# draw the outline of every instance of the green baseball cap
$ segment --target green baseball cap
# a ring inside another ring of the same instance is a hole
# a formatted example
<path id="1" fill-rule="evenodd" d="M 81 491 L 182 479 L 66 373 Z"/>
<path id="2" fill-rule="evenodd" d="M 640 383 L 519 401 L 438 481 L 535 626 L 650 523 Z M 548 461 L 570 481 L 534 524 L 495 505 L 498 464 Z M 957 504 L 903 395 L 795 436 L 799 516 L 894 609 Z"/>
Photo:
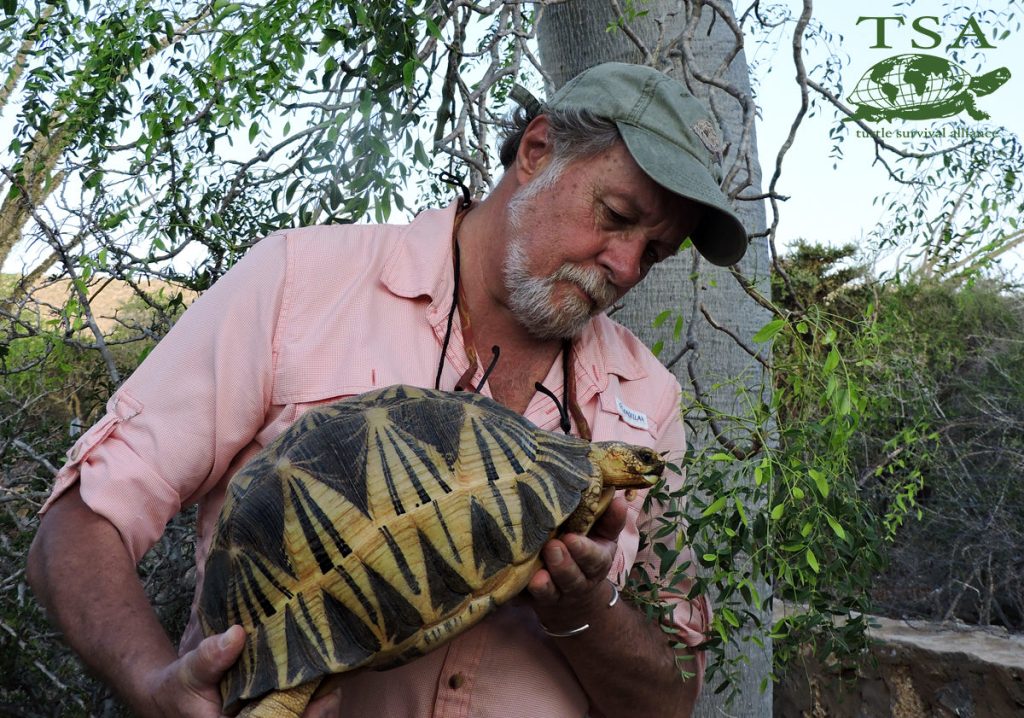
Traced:
<path id="1" fill-rule="evenodd" d="M 549 109 L 570 109 L 585 110 L 614 122 L 634 160 L 651 179 L 672 192 L 702 204 L 705 208 L 704 216 L 691 238 L 698 251 L 711 263 L 722 266 L 734 264 L 744 255 L 748 243 L 746 230 L 730 206 L 729 199 L 720 189 L 722 153 L 721 133 L 714 119 L 701 103 L 682 84 L 651 67 L 611 62 L 589 68 L 564 85 L 544 105 Z"/>

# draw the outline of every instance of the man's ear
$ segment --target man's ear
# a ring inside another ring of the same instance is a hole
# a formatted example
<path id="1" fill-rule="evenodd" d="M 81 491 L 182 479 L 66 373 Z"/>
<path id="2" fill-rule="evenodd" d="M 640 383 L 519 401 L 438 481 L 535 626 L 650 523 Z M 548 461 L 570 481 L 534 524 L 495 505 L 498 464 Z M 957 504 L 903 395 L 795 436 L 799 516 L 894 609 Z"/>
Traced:
<path id="1" fill-rule="evenodd" d="M 553 148 L 548 138 L 550 125 L 546 115 L 538 115 L 529 123 L 522 136 L 515 160 L 515 170 L 517 179 L 520 186 L 524 184 L 541 172 L 551 159 L 553 152 Z"/>

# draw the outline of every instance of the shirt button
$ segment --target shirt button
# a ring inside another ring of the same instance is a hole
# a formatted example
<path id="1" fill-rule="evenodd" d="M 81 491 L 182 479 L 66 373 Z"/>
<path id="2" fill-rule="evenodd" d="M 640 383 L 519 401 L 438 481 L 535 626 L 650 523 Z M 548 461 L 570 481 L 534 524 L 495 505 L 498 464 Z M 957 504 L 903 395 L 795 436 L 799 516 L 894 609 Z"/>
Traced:
<path id="1" fill-rule="evenodd" d="M 456 690 L 460 688 L 465 682 L 465 676 L 460 673 L 456 673 L 451 675 L 448 681 L 448 684 L 451 689 Z"/>

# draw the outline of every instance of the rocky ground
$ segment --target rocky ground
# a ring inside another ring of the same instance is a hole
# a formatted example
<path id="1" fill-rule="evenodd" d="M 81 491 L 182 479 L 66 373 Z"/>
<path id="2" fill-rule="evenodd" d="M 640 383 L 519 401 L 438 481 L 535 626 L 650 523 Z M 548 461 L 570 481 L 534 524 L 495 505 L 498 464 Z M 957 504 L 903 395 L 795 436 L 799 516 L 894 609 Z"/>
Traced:
<path id="1" fill-rule="evenodd" d="M 811 661 L 792 668 L 784 681 L 775 688 L 775 716 L 782 718 L 953 718 L 1021 718 L 1024 714 L 1024 636 L 1010 634 L 1000 629 L 875 618 L 871 635 L 875 642 L 870 661 L 853 676 L 843 676 Z"/>

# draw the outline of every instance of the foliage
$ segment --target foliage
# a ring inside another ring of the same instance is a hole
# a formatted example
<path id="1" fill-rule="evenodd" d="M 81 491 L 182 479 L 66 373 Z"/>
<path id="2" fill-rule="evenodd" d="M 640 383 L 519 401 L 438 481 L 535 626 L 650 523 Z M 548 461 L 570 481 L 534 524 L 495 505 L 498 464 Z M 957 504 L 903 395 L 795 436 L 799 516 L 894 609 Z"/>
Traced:
<path id="1" fill-rule="evenodd" d="M 866 644 L 864 615 L 870 611 L 868 588 L 882 564 L 883 527 L 863 500 L 856 483 L 858 455 L 854 440 L 874 406 L 869 388 L 856 376 L 856 363 L 875 354 L 878 337 L 862 330 L 871 323 L 871 316 L 836 314 L 836 306 L 854 307 L 865 289 L 848 285 L 851 280 L 863 278 L 864 269 L 853 267 L 826 272 L 850 250 L 803 246 L 784 266 L 792 280 L 785 290 L 803 295 L 805 311 L 771 321 L 752 339 L 762 344 L 773 342 L 771 398 L 761 405 L 748 429 L 762 448 L 755 460 L 744 465 L 735 454 L 712 449 L 692 457 L 690 471 L 701 497 L 696 498 L 688 534 L 704 571 L 702 581 L 714 599 L 717 613 L 711 650 L 721 653 L 731 634 L 755 617 L 746 607 L 759 605 L 771 617 L 774 600 L 792 608 L 764 630 L 772 639 L 775 676 L 813 637 L 830 661 L 855 662 Z M 772 594 L 758 596 L 754 587 L 762 577 L 768 580 Z M 753 482 L 737 480 L 739 467 L 753 471 Z M 728 676 L 730 662 L 722 655 L 716 662 Z M 903 515 L 900 507 L 892 507 L 894 517 Z"/>
<path id="2" fill-rule="evenodd" d="M 1024 242 L 1024 227 L 1018 221 L 1024 209 L 1024 179 L 1020 176 L 1024 161 L 1024 147 L 1015 135 L 995 132 L 983 142 L 966 142 L 937 153 L 939 138 L 923 142 L 921 150 L 931 155 L 893 170 L 900 183 L 895 190 L 879 198 L 886 211 L 886 221 L 876 229 L 877 243 L 880 248 L 897 247 L 909 249 L 902 270 L 930 276 L 973 277 L 994 266 L 998 257 Z M 977 131 L 965 125 L 952 128 L 952 135 L 966 137 Z"/>
<path id="3" fill-rule="evenodd" d="M 869 396 L 856 433 L 851 436 L 851 479 L 867 507 L 880 517 L 879 529 L 890 544 L 884 552 L 893 565 L 871 580 L 872 597 L 890 616 L 916 615 L 945 621 L 956 615 L 982 625 L 996 623 L 1015 630 L 1024 628 L 1021 587 L 1024 571 L 1013 548 L 1020 537 L 1024 506 L 1019 488 L 1022 468 L 1020 448 L 1024 352 L 1019 342 L 1024 314 L 1020 291 L 990 279 L 970 282 L 920 277 L 908 282 L 874 283 L 855 267 L 829 271 L 854 252 L 801 245 L 784 262 L 790 278 L 799 278 L 810 266 L 822 280 L 805 284 L 810 289 L 829 286 L 838 277 L 852 278 L 854 283 L 828 290 L 831 298 L 816 305 L 830 309 L 852 329 L 835 342 L 853 381 Z M 909 511 L 919 519 L 902 528 L 899 541 L 893 540 L 903 512 Z M 793 347 L 776 345 L 777 352 L 791 353 Z M 794 307 L 799 300 L 790 296 L 785 302 Z M 802 419 L 782 414 L 798 425 Z M 830 260 L 819 265 L 823 252 Z M 807 293 L 799 301 L 809 305 Z"/>
<path id="4" fill-rule="evenodd" d="M 1024 524 L 1024 495 L 1021 488 L 1024 469 L 1024 350 L 1019 339 L 1024 328 L 1024 300 L 1019 291 L 1008 290 L 988 280 L 961 286 L 935 281 L 893 287 L 880 317 L 886 339 L 883 350 L 900 362 L 890 362 L 890 415 L 876 418 L 875 427 L 899 422 L 930 426 L 930 437 L 896 456 L 884 453 L 884 470 L 865 475 L 864 489 L 872 496 L 884 491 L 892 476 L 919 473 L 921 489 L 918 499 L 921 520 L 905 527 L 891 550 L 891 566 L 876 582 L 874 597 L 890 615 L 921 616 L 938 620 L 958 619 L 981 625 L 997 624 L 1013 630 L 1024 630 L 1024 569 L 1019 550 Z"/>
<path id="5" fill-rule="evenodd" d="M 20 325 L 8 326 L 2 345 L 0 397 L 0 449 L 4 469 L 0 477 L 0 575 L 6 577 L 0 583 L 0 655 L 6 678 L 0 682 L 0 714 L 26 716 L 126 715 L 108 689 L 83 672 L 77 657 L 54 640 L 54 631 L 29 592 L 25 576 L 25 557 L 39 522 L 36 513 L 52 489 L 54 475 L 73 436 L 98 417 L 113 387 L 103 364 L 94 360 L 96 354 L 75 341 L 82 331 L 35 331 L 46 325 L 69 328 L 67 316 L 57 313 L 45 321 L 33 311 L 22 311 Z M 138 570 L 162 622 L 171 635 L 181 635 L 190 603 L 194 510 L 174 518 L 161 542 L 147 555 Z M 116 343 L 123 328 L 110 332 L 111 350 L 121 371 L 127 375 L 138 361 L 137 340 L 121 346 Z M 138 307 L 127 321 L 158 327 L 159 311 Z"/>
<path id="6" fill-rule="evenodd" d="M 855 246 L 827 247 L 801 242 L 783 260 L 773 282 L 774 299 L 791 314 L 767 324 L 755 341 L 773 341 L 771 402 L 747 428 L 753 437 L 762 431 L 752 484 L 735 474 L 745 464 L 720 446 L 686 456 L 689 486 L 675 495 L 662 495 L 672 503 L 664 531 L 681 516 L 690 521 L 686 536 L 702 569 L 691 593 L 711 595 L 716 611 L 708 677 L 719 690 L 729 690 L 736 659 L 726 649 L 743 626 L 759 626 L 755 605 L 770 613 L 773 599 L 787 606 L 770 629 L 776 675 L 811 645 L 829 664 L 852 668 L 863 657 L 869 613 L 1000 624 L 1012 630 L 1024 630 L 1024 568 L 1018 550 L 1024 518 L 1022 431 L 1024 351 L 1019 341 L 1024 320 L 1024 296 L 992 281 L 961 282 L 920 277 L 912 282 L 879 282 L 856 257 Z M 760 578 L 769 579 L 773 595 L 758 595 Z M 633 587 L 650 595 L 654 580 Z M 688 500 L 690 509 L 673 513 Z"/>
<path id="7" fill-rule="evenodd" d="M 392 154 L 390 146 L 409 146 L 420 92 L 431 84 L 416 88 L 418 29 L 433 13 L 416 5 L 281 1 L 261 5 L 110 2 L 91 6 L 64 2 L 38 7 L 23 5 L 6 24 L 3 45 L 28 47 L 22 61 L 5 69 L 22 77 L 20 107 L 9 147 L 4 219 L 25 225 L 25 199 L 35 209 L 64 179 L 75 180 L 80 196 L 65 208 L 77 216 L 75 243 L 88 246 L 103 269 L 114 272 L 167 262 L 193 243 L 214 254 L 208 269 L 190 280 L 201 289 L 257 238 L 279 226 L 313 221 L 352 221 L 372 209 L 381 219 L 403 204 L 399 191 L 411 168 L 406 157 Z M 6 234 L 2 248 L 5 257 L 15 238 Z M 320 28 L 314 44 L 308 39 L 310 28 Z M 71 232 L 45 238 L 53 245 Z"/>
<path id="8" fill-rule="evenodd" d="M 21 563 L 71 430 L 91 421 L 109 393 L 166 331 L 193 293 L 209 286 L 258 238 L 277 227 L 386 218 L 414 208 L 409 186 L 433 202 L 452 194 L 426 171 L 449 168 L 479 191 L 490 183 L 494 128 L 513 79 L 530 76 L 533 11 L 517 3 L 353 2 L 349 0 L 275 0 L 259 3 L 57 2 L 6 4 L 0 27 L 0 111 L 13 129 L 0 161 L 0 255 L 42 253 L 22 277 L 0 283 L 2 405 L 0 514 L 0 667 L 19 680 L 0 687 L 0 710 L 28 704 L 63 715 L 114 712 L 109 694 L 83 676 L 27 596 Z M 981 283 L 983 264 L 1019 240 L 1020 146 L 1009 142 L 972 144 L 908 160 L 904 179 L 914 194 L 889 197 L 885 242 L 926 241 L 920 273 L 882 284 L 850 260 L 852 250 L 802 246 L 790 257 L 775 256 L 773 297 L 764 297 L 735 277 L 774 318 L 753 336 L 736 337 L 772 383 L 735 391 L 744 412 L 725 411 L 696 399 L 690 410 L 729 427 L 690 426 L 711 448 L 687 455 L 688 489 L 667 499 L 666 523 L 654 535 L 677 540 L 660 550 L 666 575 L 633 586 L 638 601 L 665 578 L 680 591 L 706 592 L 716 609 L 709 664 L 713 686 L 723 691 L 738 660 L 726 656 L 742 640 L 774 639 L 774 673 L 812 637 L 833 659 L 854 660 L 865 641 L 863 613 L 887 555 L 895 559 L 877 599 L 890 607 L 1020 626 L 1020 461 L 1022 361 L 1012 332 L 1020 329 L 1019 299 Z M 141 568 L 170 632 L 176 636 L 188 604 L 188 516 L 179 519 Z M 114 331 L 102 328 L 96 290 L 113 277 L 131 287 L 137 297 Z M 746 20 L 768 29 L 792 25 L 794 47 L 805 39 L 832 42 L 825 30 L 756 3 Z M 60 279 L 70 288 L 52 314 L 34 312 L 42 285 Z M 692 545 L 702 573 L 691 587 L 678 565 L 684 541 Z M 758 617 L 779 597 L 799 609 L 768 626 Z M 614 27 L 625 35 L 647 12 L 627 2 Z M 951 541 L 941 560 L 921 561 L 904 537 L 925 548 Z M 788 143 L 779 153 L 767 196 L 778 213 L 777 182 Z M 973 286 L 923 280 L 944 273 L 978 280 Z M 818 69 L 828 82 L 839 68 L 834 57 Z M 146 277 L 165 278 L 162 291 L 146 288 Z M 692 53 L 688 38 L 666 52 Z M 749 436 L 748 449 L 738 449 L 732 436 Z M 924 520 L 900 529 L 908 514 Z"/>

